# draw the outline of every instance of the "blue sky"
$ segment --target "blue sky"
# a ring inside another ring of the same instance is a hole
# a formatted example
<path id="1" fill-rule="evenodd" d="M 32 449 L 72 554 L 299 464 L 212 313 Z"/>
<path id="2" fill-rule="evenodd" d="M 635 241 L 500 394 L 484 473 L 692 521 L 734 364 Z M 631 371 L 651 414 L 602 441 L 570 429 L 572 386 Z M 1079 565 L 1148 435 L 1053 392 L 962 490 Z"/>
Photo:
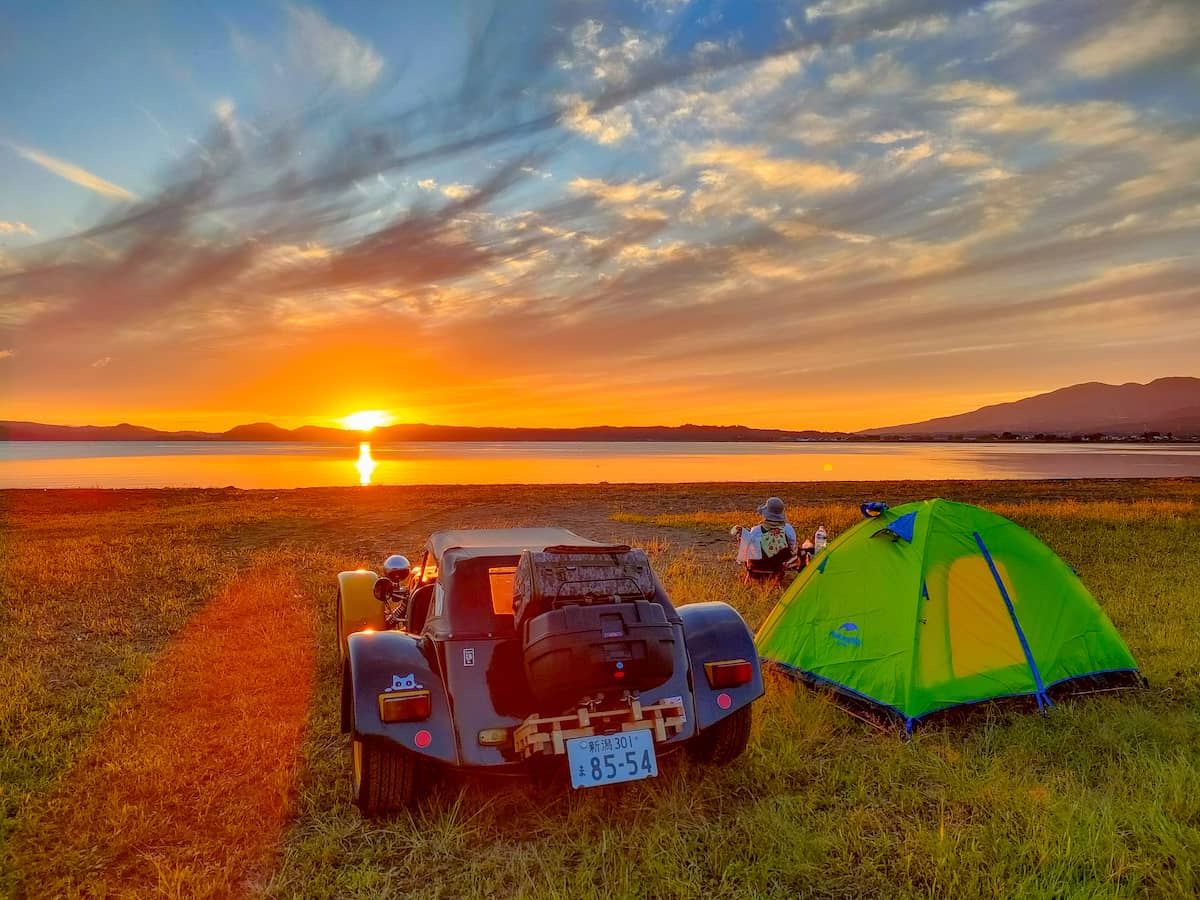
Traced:
<path id="1" fill-rule="evenodd" d="M 401 419 L 470 424 L 727 423 L 853 429 L 938 415 L 1084 380 L 1128 381 L 1196 372 L 1200 298 L 1200 6 L 1190 0 L 989 0 L 863 0 L 759 3 L 670 0 L 522 2 L 518 3 L 43 3 L 0 9 L 0 418 L 217 427 L 251 419 L 322 422 L 358 408 L 389 408 Z"/>

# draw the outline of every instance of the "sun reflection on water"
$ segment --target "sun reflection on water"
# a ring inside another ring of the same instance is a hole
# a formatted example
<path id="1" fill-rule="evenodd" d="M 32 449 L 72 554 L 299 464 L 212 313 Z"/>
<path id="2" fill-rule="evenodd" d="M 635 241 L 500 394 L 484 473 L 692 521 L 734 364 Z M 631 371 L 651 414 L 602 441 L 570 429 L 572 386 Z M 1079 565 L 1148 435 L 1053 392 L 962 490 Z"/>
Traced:
<path id="1" fill-rule="evenodd" d="M 360 479 L 360 485 L 369 485 L 371 482 L 371 478 L 377 464 L 371 455 L 370 442 L 361 442 L 359 446 L 359 455 L 354 465 L 358 471 Z"/>

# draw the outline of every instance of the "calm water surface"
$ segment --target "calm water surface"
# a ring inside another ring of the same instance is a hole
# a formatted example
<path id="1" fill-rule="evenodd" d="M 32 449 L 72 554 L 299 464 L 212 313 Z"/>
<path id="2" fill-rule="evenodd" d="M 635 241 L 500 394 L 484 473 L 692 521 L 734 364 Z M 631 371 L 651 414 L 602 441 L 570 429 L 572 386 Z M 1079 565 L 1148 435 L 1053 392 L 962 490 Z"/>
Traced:
<path id="1" fill-rule="evenodd" d="M 685 443 L 675 442 L 549 443 L 425 443 L 341 445 L 323 444 L 204 442 L 0 442 L 0 488 L 113 487 L 201 487 L 280 488 L 369 484 L 442 484 L 751 481 L 829 481 L 899 479 L 1006 479 L 1200 476 L 1200 444 L 1073 444 Z"/>

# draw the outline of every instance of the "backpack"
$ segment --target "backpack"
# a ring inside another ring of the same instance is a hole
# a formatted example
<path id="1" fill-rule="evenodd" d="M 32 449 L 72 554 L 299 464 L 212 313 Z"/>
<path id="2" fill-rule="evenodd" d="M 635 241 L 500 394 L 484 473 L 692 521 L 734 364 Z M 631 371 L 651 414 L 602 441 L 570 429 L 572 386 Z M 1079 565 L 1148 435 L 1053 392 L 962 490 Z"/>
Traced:
<path id="1" fill-rule="evenodd" d="M 791 554 L 784 526 L 774 525 L 769 526 L 764 524 L 762 527 L 760 543 L 763 560 L 770 560 L 782 554 Z"/>

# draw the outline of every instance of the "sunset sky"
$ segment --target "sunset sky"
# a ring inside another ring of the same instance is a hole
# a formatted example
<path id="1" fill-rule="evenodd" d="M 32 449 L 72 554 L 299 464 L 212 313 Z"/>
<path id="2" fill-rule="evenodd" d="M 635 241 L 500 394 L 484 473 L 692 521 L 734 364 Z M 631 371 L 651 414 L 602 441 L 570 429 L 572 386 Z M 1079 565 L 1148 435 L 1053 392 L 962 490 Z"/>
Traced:
<path id="1" fill-rule="evenodd" d="M 781 2 L 633 0 L 602 2 L 190 3 L 17 3 L 0 6 L 0 419 L 218 429 L 249 421 L 326 424 L 356 410 L 388 410 L 396 420 L 468 425 L 711 424 L 850 429 L 912 421 L 1090 380 L 1120 382 L 1200 372 L 1200 4 L 1192 0 L 836 0 Z"/>

